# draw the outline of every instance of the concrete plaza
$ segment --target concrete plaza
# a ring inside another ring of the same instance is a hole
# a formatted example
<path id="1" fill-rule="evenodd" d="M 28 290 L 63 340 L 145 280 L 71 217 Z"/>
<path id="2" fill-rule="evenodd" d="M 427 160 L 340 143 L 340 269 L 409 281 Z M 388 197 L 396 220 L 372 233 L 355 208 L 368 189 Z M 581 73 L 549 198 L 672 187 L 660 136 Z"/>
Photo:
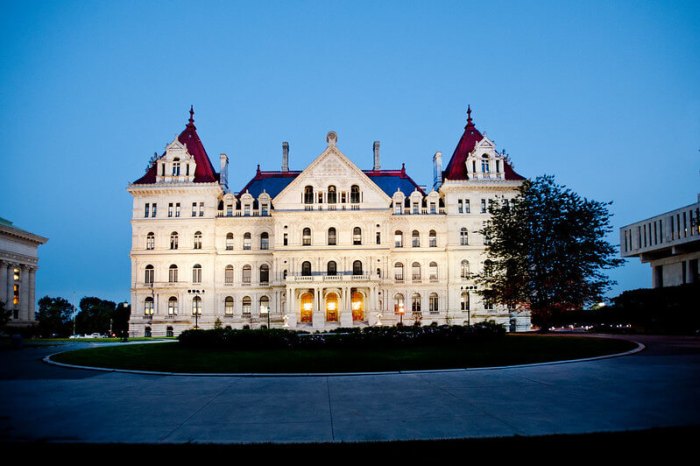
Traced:
<path id="1" fill-rule="evenodd" d="M 381 375 L 285 377 L 245 377 L 163 376 L 70 369 L 47 365 L 40 359 L 59 350 L 90 346 L 84 343 L 0 351 L 0 441 L 171 443 L 323 442 L 496 437 L 615 431 L 700 424 L 700 339 L 691 337 L 635 337 L 648 348 L 633 355 L 598 360 L 500 369 Z"/>

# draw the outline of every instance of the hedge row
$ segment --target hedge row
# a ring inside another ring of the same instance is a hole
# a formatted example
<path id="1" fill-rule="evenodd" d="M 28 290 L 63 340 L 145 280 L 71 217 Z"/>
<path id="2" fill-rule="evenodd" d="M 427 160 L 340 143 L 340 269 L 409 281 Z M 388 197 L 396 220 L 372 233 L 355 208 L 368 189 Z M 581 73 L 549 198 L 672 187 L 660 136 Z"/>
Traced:
<path id="1" fill-rule="evenodd" d="M 282 329 L 247 329 L 237 330 L 231 329 L 189 330 L 182 332 L 178 338 L 180 344 L 187 347 L 244 350 L 281 349 L 304 349 L 383 348 L 391 348 L 421 346 L 433 346 L 467 344 L 472 341 L 503 336 L 506 332 L 503 326 L 490 322 L 476 324 L 472 326 L 379 327 L 351 328 L 340 328 L 331 332 L 319 333 L 300 332 Z"/>

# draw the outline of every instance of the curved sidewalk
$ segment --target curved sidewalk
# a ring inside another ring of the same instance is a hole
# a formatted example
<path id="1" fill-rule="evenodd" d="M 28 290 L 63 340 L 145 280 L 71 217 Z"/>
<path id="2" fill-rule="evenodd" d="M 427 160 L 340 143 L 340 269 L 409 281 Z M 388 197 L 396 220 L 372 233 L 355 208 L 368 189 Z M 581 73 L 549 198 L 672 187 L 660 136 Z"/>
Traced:
<path id="1" fill-rule="evenodd" d="M 537 365 L 486 370 L 343 376 L 276 377 L 245 377 L 167 376 L 69 369 L 41 364 L 41 358 L 58 350 L 49 347 L 0 352 L 0 390 L 6 395 L 0 399 L 0 439 L 8 441 L 171 443 L 307 442 L 430 439 L 596 432 L 698 424 L 700 420 L 700 397 L 696 396 L 700 380 L 700 340 L 695 338 L 635 337 L 649 348 L 631 356 L 558 364 Z"/>

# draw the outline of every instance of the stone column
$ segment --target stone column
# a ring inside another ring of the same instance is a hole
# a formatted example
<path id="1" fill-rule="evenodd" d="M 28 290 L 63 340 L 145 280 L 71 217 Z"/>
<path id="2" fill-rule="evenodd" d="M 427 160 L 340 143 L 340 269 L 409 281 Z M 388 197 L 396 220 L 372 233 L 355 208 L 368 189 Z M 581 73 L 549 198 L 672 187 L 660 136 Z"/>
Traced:
<path id="1" fill-rule="evenodd" d="M 351 290 L 347 287 L 343 287 L 342 292 L 343 298 L 344 296 L 343 303 L 341 308 L 340 317 L 340 325 L 343 327 L 352 327 L 353 323 L 352 317 L 351 296 Z"/>
<path id="2" fill-rule="evenodd" d="M 28 321 L 35 321 L 35 300 L 36 302 L 35 293 L 35 286 L 36 272 L 36 268 L 31 268 L 29 274 L 29 285 L 28 316 Z"/>
<path id="3" fill-rule="evenodd" d="M 322 313 L 321 301 L 322 295 L 320 287 L 316 287 L 314 291 L 315 301 L 315 311 L 312 318 L 313 320 L 313 328 L 322 329 L 325 325 L 325 308 Z"/>
<path id="4" fill-rule="evenodd" d="M 0 261 L 0 301 L 5 302 L 6 309 L 9 309 L 9 303 L 6 295 L 8 278 L 8 265 L 5 261 Z"/>
<path id="5" fill-rule="evenodd" d="M 19 316 L 21 320 L 28 320 L 29 296 L 29 290 L 30 286 L 29 281 L 29 267 L 22 265 L 21 268 L 21 274 L 20 295 Z"/>
<path id="6" fill-rule="evenodd" d="M 14 282 L 14 273 L 13 268 L 14 270 L 14 264 L 8 263 L 5 268 L 7 277 L 4 285 L 6 291 L 6 295 L 5 295 L 7 299 L 5 303 L 7 308 L 15 308 L 12 304 L 13 294 L 13 288 L 12 286 Z"/>

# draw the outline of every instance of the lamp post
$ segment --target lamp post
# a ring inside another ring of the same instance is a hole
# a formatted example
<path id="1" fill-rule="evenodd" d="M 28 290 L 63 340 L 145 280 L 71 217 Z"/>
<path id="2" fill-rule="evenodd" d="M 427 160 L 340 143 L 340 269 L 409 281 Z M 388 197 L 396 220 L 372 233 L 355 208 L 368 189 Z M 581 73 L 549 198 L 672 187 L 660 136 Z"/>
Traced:
<path id="1" fill-rule="evenodd" d="M 401 304 L 400 303 L 398 312 L 400 316 L 400 326 L 403 326 L 403 322 L 402 321 L 404 313 L 405 313 L 404 306 L 405 305 Z"/>
<path id="2" fill-rule="evenodd" d="M 201 298 L 199 297 L 200 293 L 204 294 L 204 290 L 188 290 L 188 294 L 192 294 L 195 295 L 193 299 L 193 304 L 196 299 L 197 305 L 195 306 L 193 305 L 192 314 L 195 318 L 195 329 L 198 329 L 198 318 L 201 313 Z"/>

